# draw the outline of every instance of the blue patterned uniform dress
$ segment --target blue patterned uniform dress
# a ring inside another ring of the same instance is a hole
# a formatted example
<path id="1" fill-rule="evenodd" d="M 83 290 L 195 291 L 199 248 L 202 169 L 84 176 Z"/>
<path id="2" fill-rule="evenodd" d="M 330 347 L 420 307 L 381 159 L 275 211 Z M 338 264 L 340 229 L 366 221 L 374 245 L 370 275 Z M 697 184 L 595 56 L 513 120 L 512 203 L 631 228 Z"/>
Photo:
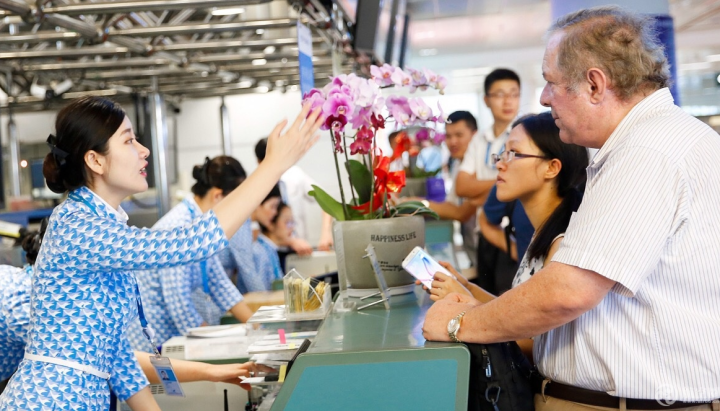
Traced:
<path id="1" fill-rule="evenodd" d="M 242 294 L 255 291 L 266 291 L 264 282 L 258 274 L 255 264 L 255 260 L 251 252 L 253 245 L 252 224 L 249 218 L 233 237 L 229 241 L 229 246 L 218 254 L 224 268 L 230 271 L 237 268 L 237 280 L 236 285 Z"/>
<path id="2" fill-rule="evenodd" d="M 283 275 L 277 251 L 277 246 L 269 239 L 265 236 L 261 234 L 253 244 L 252 251 L 259 278 L 261 279 L 263 286 L 263 290 L 271 290 L 272 284 L 275 280 L 282 279 Z"/>
<path id="3" fill-rule="evenodd" d="M 218 324 L 220 316 L 242 300 L 242 296 L 225 272 L 216 254 L 205 261 L 169 268 L 139 272 L 135 273 L 143 300 L 143 308 L 148 321 L 156 332 L 156 343 L 162 343 L 174 336 L 184 335 L 189 328 L 198 327 L 205 321 L 211 324 Z M 192 197 L 188 197 L 172 209 L 153 226 L 153 230 L 168 229 L 189 224 L 193 219 L 202 215 L 202 211 Z M 143 335 L 139 322 L 133 322 L 128 329 L 127 335 L 133 348 L 141 351 L 152 352 L 152 348 L 148 340 Z M 206 318 L 202 314 L 208 311 L 204 305 L 211 305 L 210 311 L 215 310 L 214 318 Z"/>
<path id="4" fill-rule="evenodd" d="M 15 371 L 23 358 L 27 332 L 29 327 L 29 312 L 31 272 L 31 265 L 24 269 L 3 264 L 0 268 L 0 381 L 8 379 Z"/>
<path id="5" fill-rule="evenodd" d="M 164 231 L 128 227 L 125 211 L 113 209 L 85 186 L 70 193 L 69 198 L 54 210 L 35 265 L 32 280 L 31 318 L 25 355 L 44 356 L 91 368 L 96 371 L 87 372 L 71 367 L 43 361 L 24 359 L 0 399 L 0 410 L 106 410 L 109 406 L 109 385 L 120 400 L 124 401 L 145 387 L 148 383 L 124 334 L 129 322 L 137 320 L 136 280 L 131 271 L 185 264 L 206 259 L 228 245 L 224 233 L 214 213 L 210 212 L 186 226 Z M 94 373 L 108 373 L 110 378 L 106 380 Z"/>

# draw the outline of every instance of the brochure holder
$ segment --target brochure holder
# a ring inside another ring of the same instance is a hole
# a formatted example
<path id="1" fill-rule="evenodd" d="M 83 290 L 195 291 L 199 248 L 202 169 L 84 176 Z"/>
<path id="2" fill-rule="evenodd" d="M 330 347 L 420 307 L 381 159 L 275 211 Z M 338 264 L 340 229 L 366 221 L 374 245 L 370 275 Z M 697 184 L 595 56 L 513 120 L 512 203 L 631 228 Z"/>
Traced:
<path id="1" fill-rule="evenodd" d="M 374 246 L 370 243 L 365 250 L 367 254 L 362 258 L 367 258 L 372 266 L 373 272 L 377 282 L 379 291 L 360 298 L 360 301 L 379 296 L 380 300 L 372 302 L 357 308 L 358 311 L 378 304 L 383 303 L 386 310 L 390 310 L 390 306 L 389 302 L 390 294 L 389 289 L 375 252 Z"/>

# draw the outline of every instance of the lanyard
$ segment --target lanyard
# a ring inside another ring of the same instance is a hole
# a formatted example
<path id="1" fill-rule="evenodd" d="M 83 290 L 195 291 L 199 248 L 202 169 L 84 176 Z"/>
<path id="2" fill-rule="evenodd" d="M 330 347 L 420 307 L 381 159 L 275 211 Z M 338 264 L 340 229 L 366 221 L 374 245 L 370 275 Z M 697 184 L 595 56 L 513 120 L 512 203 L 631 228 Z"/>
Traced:
<path id="1" fill-rule="evenodd" d="M 207 271 L 207 259 L 200 262 L 203 291 L 209 297 L 210 294 L 209 279 Z M 187 199 L 184 199 L 183 202 L 187 208 L 190 214 L 191 220 L 193 220 L 198 217 L 196 214 L 195 208 L 193 206 Z"/>
<path id="2" fill-rule="evenodd" d="M 135 285 L 135 290 L 138 313 L 143 333 L 150 343 L 156 355 L 160 357 L 160 353 L 154 340 L 155 334 L 154 330 L 149 325 L 145 316 L 142 304 L 140 291 L 136 280 Z M 73 192 L 69 196 L 70 199 L 84 204 L 92 210 L 95 214 L 99 214 L 95 206 L 85 199 Z"/>

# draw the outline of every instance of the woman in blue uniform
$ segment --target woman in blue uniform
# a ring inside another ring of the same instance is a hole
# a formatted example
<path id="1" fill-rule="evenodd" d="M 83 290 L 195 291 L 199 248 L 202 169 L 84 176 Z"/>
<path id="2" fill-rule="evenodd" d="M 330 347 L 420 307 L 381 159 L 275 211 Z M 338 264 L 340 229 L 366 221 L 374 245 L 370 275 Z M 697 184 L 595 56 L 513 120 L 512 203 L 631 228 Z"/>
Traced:
<path id="1" fill-rule="evenodd" d="M 127 216 L 119 205 L 124 197 L 147 190 L 146 171 L 148 150 L 137 142 L 130 122 L 122 109 L 111 101 L 95 97 L 84 97 L 69 104 L 58 113 L 55 136 L 47 138 L 52 150 L 45 159 L 43 170 L 48 187 L 55 192 L 69 192 L 68 199 L 55 209 L 36 263 L 32 283 L 30 326 L 24 359 L 0 399 L 0 410 L 86 409 L 103 410 L 109 407 L 109 387 L 135 411 L 158 409 L 144 376 L 124 335 L 127 325 L 137 315 L 139 295 L 132 271 L 181 265 L 205 260 L 227 245 L 226 236 L 232 236 L 287 169 L 298 160 L 317 139 L 314 135 L 320 124 L 319 109 L 309 113 L 309 106 L 305 107 L 285 134 L 280 135 L 286 123 L 282 121 L 271 133 L 271 162 L 266 161 L 241 185 L 216 206 L 189 225 L 168 230 L 150 230 L 127 226 Z"/>
<path id="2" fill-rule="evenodd" d="M 188 329 L 207 324 L 213 325 L 218 324 L 222 313 L 230 311 L 237 320 L 244 322 L 252 315 L 252 311 L 242 300 L 242 296 L 225 272 L 218 254 L 202 262 L 169 268 L 149 271 L 137 272 L 136 276 L 143 299 L 144 310 L 148 320 L 156 332 L 156 343 L 162 343 L 172 337 L 186 334 Z M 153 229 L 166 229 L 187 225 L 217 204 L 247 177 L 242 165 L 236 159 L 226 156 L 218 156 L 211 160 L 207 158 L 203 165 L 194 167 L 193 173 L 196 183 L 191 187 L 192 194 L 186 198 L 173 208 L 154 225 Z M 127 334 L 133 348 L 142 351 L 153 352 L 153 348 L 143 334 L 139 323 L 134 322 L 129 325 Z M 194 294 L 200 294 L 200 298 L 193 300 Z"/>
<path id="3" fill-rule="evenodd" d="M 29 326 L 30 298 L 32 267 L 36 259 L 44 232 L 44 227 L 38 232 L 29 233 L 23 238 L 22 246 L 25 251 L 28 264 L 23 268 L 5 265 L 0 265 L 0 352 L 4 355 L 0 356 L 0 393 L 2 393 L 8 380 L 18 368 L 24 354 Z M 237 385 L 241 383 L 240 376 L 246 377 L 259 368 L 253 363 L 213 365 L 200 362 L 192 362 L 173 359 L 172 364 L 179 381 L 184 382 L 201 381 L 201 380 L 232 383 Z M 152 366 L 146 353 L 136 352 L 135 354 L 145 374 L 152 383 L 158 383 L 157 373 Z M 44 225 L 48 222 L 43 219 Z"/>

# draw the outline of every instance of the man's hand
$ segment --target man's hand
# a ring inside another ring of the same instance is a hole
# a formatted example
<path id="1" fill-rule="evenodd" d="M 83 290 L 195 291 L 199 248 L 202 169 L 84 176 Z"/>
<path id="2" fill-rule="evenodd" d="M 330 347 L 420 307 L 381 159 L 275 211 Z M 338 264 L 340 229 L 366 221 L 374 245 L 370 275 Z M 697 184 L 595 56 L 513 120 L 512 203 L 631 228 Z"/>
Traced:
<path id="1" fill-rule="evenodd" d="M 433 304 L 428 311 L 426 317 L 423 327 L 423 335 L 426 340 L 433 341 L 451 341 L 447 331 L 447 327 L 450 320 L 462 312 L 481 304 L 480 302 L 469 296 L 455 293 L 447 295 L 447 297 Z"/>

